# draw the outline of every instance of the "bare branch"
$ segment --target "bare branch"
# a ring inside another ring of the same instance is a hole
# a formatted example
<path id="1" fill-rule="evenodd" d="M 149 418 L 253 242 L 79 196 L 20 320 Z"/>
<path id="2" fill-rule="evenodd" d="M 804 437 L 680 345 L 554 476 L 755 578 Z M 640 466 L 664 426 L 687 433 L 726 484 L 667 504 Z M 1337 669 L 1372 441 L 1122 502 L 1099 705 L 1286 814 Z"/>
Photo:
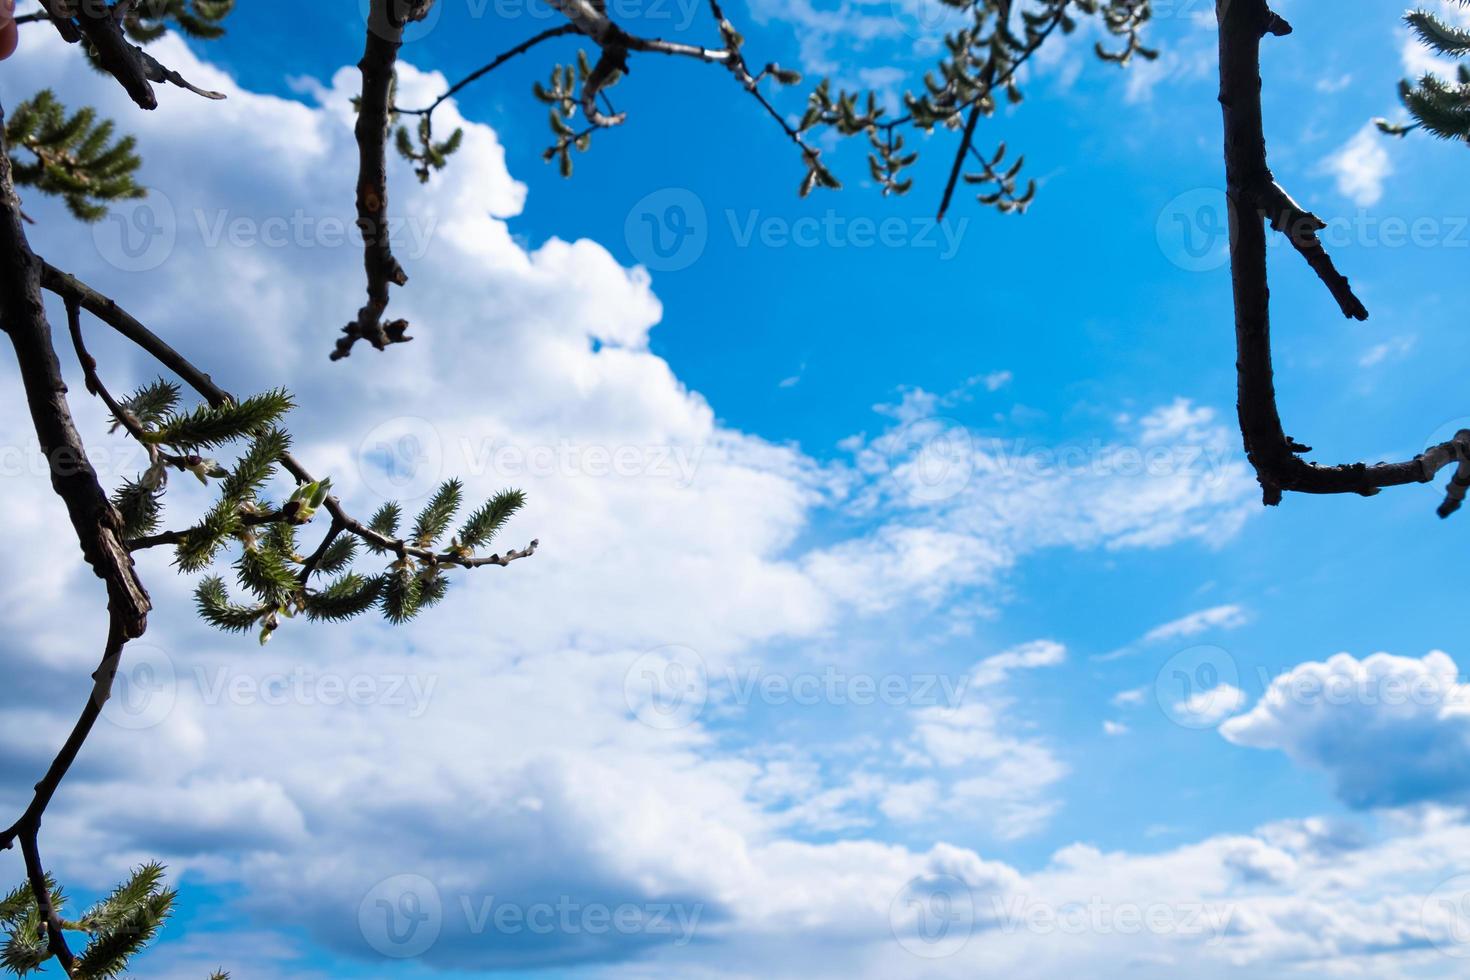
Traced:
<path id="1" fill-rule="evenodd" d="M 388 306 L 390 286 L 404 286 L 409 278 L 392 252 L 387 211 L 387 141 L 392 110 L 390 96 L 405 23 L 425 17 L 434 0 L 417 0 L 401 18 L 397 12 L 401 0 L 372 0 L 366 31 L 365 51 L 358 65 L 363 78 L 355 134 L 359 150 L 359 176 L 356 193 L 357 223 L 363 238 L 368 299 L 354 320 L 344 327 L 330 358 L 336 360 L 349 356 L 357 340 L 365 340 L 378 350 L 412 339 L 407 334 L 408 322 L 402 319 L 385 323 L 381 320 Z"/>
<path id="2" fill-rule="evenodd" d="M 81 438 L 75 427 L 41 295 L 41 260 L 30 251 L 13 185 L 8 151 L 0 144 L 0 316 L 13 345 L 40 448 L 48 461 L 53 489 L 66 506 L 86 561 L 107 586 L 111 611 L 122 620 L 128 637 L 143 633 L 150 602 L 121 538 L 122 519 L 110 502 L 87 457 Z"/>
<path id="3" fill-rule="evenodd" d="M 1278 411 L 1271 355 L 1266 219 L 1269 214 L 1274 227 L 1288 232 L 1349 316 L 1367 315 L 1316 239 L 1321 222 L 1299 207 L 1276 185 L 1268 166 L 1261 98 L 1260 45 L 1264 35 L 1286 36 L 1292 29 L 1261 0 L 1218 0 L 1221 94 L 1224 119 L 1226 173 L 1230 220 L 1232 274 L 1236 321 L 1239 419 L 1247 455 L 1256 471 L 1267 504 L 1278 504 L 1285 491 L 1325 494 L 1350 493 L 1371 496 L 1384 487 L 1431 481 L 1439 470 L 1459 461 L 1460 477 L 1470 482 L 1470 430 L 1405 461 L 1324 466 L 1304 461 L 1300 454 L 1311 451 L 1285 435 Z M 1453 512 L 1457 489 L 1453 483 L 1440 516 Z"/>

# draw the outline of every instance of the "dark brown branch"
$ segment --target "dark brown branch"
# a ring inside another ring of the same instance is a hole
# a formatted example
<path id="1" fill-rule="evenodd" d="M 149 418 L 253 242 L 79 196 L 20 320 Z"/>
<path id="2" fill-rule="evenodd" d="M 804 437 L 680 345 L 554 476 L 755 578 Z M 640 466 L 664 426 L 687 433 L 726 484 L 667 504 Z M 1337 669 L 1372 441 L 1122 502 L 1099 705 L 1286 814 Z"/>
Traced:
<path id="1" fill-rule="evenodd" d="M 8 849 L 19 839 L 31 888 L 46 929 L 48 949 L 69 976 L 75 959 L 65 940 L 63 923 L 53 906 L 38 843 L 43 815 L 92 730 L 110 691 L 126 640 L 144 633 L 150 601 L 121 539 L 121 517 L 106 497 L 73 423 L 41 295 L 42 263 L 29 248 L 14 188 L 8 151 L 0 138 L 0 326 L 11 336 L 37 437 L 50 466 L 53 489 L 65 503 L 84 556 L 108 588 L 109 634 L 102 661 L 93 677 L 93 691 L 72 730 L 42 779 L 36 785 L 31 803 L 16 822 L 0 834 L 0 849 Z M 78 315 L 75 303 L 67 305 L 73 323 Z M 5 129 L 0 111 L 0 135 Z"/>
<path id="2" fill-rule="evenodd" d="M 401 20 L 397 14 L 398 0 L 371 0 L 364 52 L 358 66 L 363 79 L 355 132 L 359 153 L 359 175 L 356 193 L 357 223 L 364 242 L 364 261 L 368 299 L 353 321 L 344 326 L 330 358 L 336 360 L 349 356 L 357 340 L 364 340 L 380 351 L 392 344 L 407 342 L 407 321 L 399 319 L 384 324 L 382 317 L 388 306 L 390 287 L 406 285 L 408 276 L 392 252 L 388 214 L 387 151 L 394 73 L 405 23 L 425 17 L 434 0 L 418 0 Z"/>
<path id="3" fill-rule="evenodd" d="M 172 530 L 130 539 L 126 543 L 130 551 L 140 551 L 162 546 L 181 544 L 188 539 L 189 530 Z M 282 522 L 290 521 L 290 515 L 285 510 L 274 510 L 263 512 L 240 514 L 241 525 L 248 527 L 253 527 Z"/>
<path id="4" fill-rule="evenodd" d="M 157 447 L 148 442 L 141 426 L 135 416 L 116 401 L 101 379 L 97 371 L 97 362 L 86 348 L 81 329 L 81 306 L 76 296 L 69 296 L 64 299 L 70 333 L 74 349 L 84 373 L 85 384 L 90 393 L 101 398 L 117 421 L 141 444 L 147 447 L 152 458 L 158 455 Z"/>
<path id="5" fill-rule="evenodd" d="M 107 498 L 74 424 L 41 293 L 41 262 L 29 248 L 13 186 L 8 152 L 0 145 L 0 325 L 11 338 L 40 448 L 48 461 L 53 489 L 65 504 L 86 561 L 106 585 L 113 614 L 120 618 L 129 637 L 143 633 L 150 602 L 121 538 L 122 518 Z"/>
<path id="6" fill-rule="evenodd" d="M 1273 229 L 1285 235 L 1296 250 L 1305 258 L 1309 265 L 1328 288 L 1347 318 L 1363 321 L 1370 317 L 1367 309 L 1353 292 L 1347 278 L 1339 273 L 1316 233 L 1327 228 L 1326 223 L 1297 204 L 1283 188 L 1273 180 L 1268 186 L 1257 188 L 1252 192 L 1259 210 L 1265 214 Z"/>
<path id="7" fill-rule="evenodd" d="M 63 5 L 63 0 L 40 0 L 45 12 L 45 19 L 49 19 L 55 26 L 59 34 L 67 43 L 72 44 L 80 41 L 81 35 L 74 21 L 68 16 L 63 16 L 60 9 Z"/>
<path id="8" fill-rule="evenodd" d="M 101 663 L 93 675 L 93 689 L 72 731 L 41 780 L 36 784 L 32 801 L 19 819 L 0 834 L 0 849 L 8 849 L 19 840 L 26 867 L 28 879 L 42 919 L 46 926 L 48 948 L 63 967 L 64 974 L 70 975 L 75 959 L 65 940 L 63 922 L 52 904 L 45 871 L 39 852 L 39 835 L 45 811 L 85 743 L 111 694 L 122 652 L 128 638 L 125 625 L 114 613 L 111 618 L 107 643 Z"/>
<path id="9" fill-rule="evenodd" d="M 65 939 L 63 923 L 53 904 L 45 870 L 40 857 L 38 839 L 39 823 L 34 830 L 29 829 L 19 836 L 28 879 L 41 921 L 44 925 L 48 949 L 61 965 L 65 975 L 70 975 L 76 960 Z"/>
<path id="10" fill-rule="evenodd" d="M 1351 317 L 1361 308 L 1317 241 L 1313 224 L 1320 225 L 1277 187 L 1268 166 L 1261 97 L 1260 44 L 1266 33 L 1284 37 L 1292 28 L 1261 0 L 1217 0 L 1220 48 L 1221 103 L 1223 108 L 1227 191 L 1230 212 L 1231 262 L 1236 323 L 1239 419 L 1247 456 L 1256 470 L 1266 504 L 1279 504 L 1284 492 L 1376 494 L 1382 487 L 1429 482 L 1443 467 L 1470 459 L 1470 430 L 1407 461 L 1322 466 L 1299 458 L 1307 449 L 1286 436 L 1278 412 L 1271 355 L 1266 217 L 1293 232 L 1293 239 Z"/>
<path id="11" fill-rule="evenodd" d="M 589 123 L 595 127 L 604 128 L 620 125 L 626 121 L 626 113 L 604 114 L 597 104 L 597 98 L 605 86 L 617 75 L 627 71 L 627 49 L 615 44 L 609 44 L 602 48 L 601 55 L 583 83 L 582 94 L 582 108 Z"/>
<path id="12" fill-rule="evenodd" d="M 127 40 L 120 23 L 109 6 L 94 0 L 82 0 L 73 4 L 76 28 L 95 51 L 101 67 L 118 81 L 137 105 L 146 110 L 157 109 L 157 99 L 149 80 L 141 50 Z M 55 22 L 61 27 L 61 19 L 56 17 L 58 4 L 53 1 L 46 5 Z M 63 38 L 68 35 L 63 29 Z"/>
<path id="13" fill-rule="evenodd" d="M 317 548 L 304 562 L 299 577 L 299 581 L 302 588 L 306 587 L 311 576 L 324 557 L 327 551 L 344 529 L 343 525 L 334 518 L 327 532 Z"/>

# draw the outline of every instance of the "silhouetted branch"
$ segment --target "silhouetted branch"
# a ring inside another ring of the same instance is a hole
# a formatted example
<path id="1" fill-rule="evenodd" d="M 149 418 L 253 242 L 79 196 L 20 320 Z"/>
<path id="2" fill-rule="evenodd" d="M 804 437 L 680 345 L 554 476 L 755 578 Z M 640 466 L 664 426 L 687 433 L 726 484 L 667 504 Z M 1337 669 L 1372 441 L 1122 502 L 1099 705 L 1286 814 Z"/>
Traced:
<path id="1" fill-rule="evenodd" d="M 1316 235 L 1323 223 L 1298 205 L 1276 184 L 1268 166 L 1261 97 L 1260 44 L 1264 35 L 1286 36 L 1292 28 L 1261 0 L 1218 0 L 1221 93 L 1224 121 L 1226 176 L 1231 222 L 1231 261 L 1236 321 L 1239 419 L 1247 455 L 1256 471 L 1267 505 L 1279 503 L 1284 492 L 1376 494 L 1382 487 L 1429 482 L 1442 468 L 1459 462 L 1459 473 L 1439 514 L 1449 516 L 1465 493 L 1460 479 L 1470 482 L 1470 431 L 1465 431 L 1407 461 L 1324 466 L 1304 461 L 1300 455 L 1311 450 L 1286 436 L 1278 412 L 1271 355 L 1266 222 L 1287 234 L 1329 288 L 1346 314 L 1363 320 L 1368 314 L 1331 262 Z"/>

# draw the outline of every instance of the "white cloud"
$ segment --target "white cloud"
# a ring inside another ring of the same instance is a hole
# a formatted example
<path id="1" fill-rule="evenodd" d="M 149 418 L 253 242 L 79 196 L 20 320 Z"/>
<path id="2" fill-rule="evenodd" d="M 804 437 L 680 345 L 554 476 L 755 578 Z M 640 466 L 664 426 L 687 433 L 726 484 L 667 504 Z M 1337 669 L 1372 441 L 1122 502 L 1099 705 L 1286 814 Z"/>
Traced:
<path id="1" fill-rule="evenodd" d="M 1394 806 L 1425 801 L 1453 802 L 1466 799 L 1466 773 L 1470 771 L 1470 688 L 1459 682 L 1456 663 L 1443 652 L 1433 651 L 1420 660 L 1377 653 L 1361 661 L 1343 652 L 1323 662 L 1306 662 L 1277 677 L 1251 711 L 1225 722 L 1219 731 L 1232 742 L 1249 747 L 1281 750 L 1298 764 L 1328 772 L 1342 801 L 1356 807 Z"/>
<path id="2" fill-rule="evenodd" d="M 1104 720 L 1102 724 L 1102 728 L 1105 735 L 1112 736 L 1121 736 L 1129 733 L 1130 728 L 1125 724 L 1109 720 Z"/>
<path id="3" fill-rule="evenodd" d="M 1414 347 L 1416 339 L 1413 335 L 1396 337 L 1374 345 L 1361 355 L 1358 362 L 1360 367 L 1366 368 L 1376 366 L 1391 359 L 1400 358 L 1408 354 Z"/>
<path id="4" fill-rule="evenodd" d="M 1173 706 L 1173 716 L 1182 721 L 1202 727 L 1212 726 L 1243 708 L 1248 700 L 1244 692 L 1230 684 L 1222 683 L 1213 688 L 1196 693 L 1185 699 L 1176 702 Z"/>
<path id="5" fill-rule="evenodd" d="M 1002 682 L 1013 670 L 1032 669 L 1059 665 L 1065 661 L 1066 651 L 1064 645 L 1048 640 L 1030 642 L 982 660 L 972 674 L 972 683 L 978 687 Z"/>
<path id="6" fill-rule="evenodd" d="M 1338 191 L 1361 207 L 1371 207 L 1382 199 L 1387 178 L 1395 172 L 1385 145 L 1386 139 L 1371 122 L 1362 128 L 1342 147 L 1323 161 L 1323 168 L 1335 177 Z"/>
<path id="7" fill-rule="evenodd" d="M 1142 643 L 1161 643 L 1193 637 L 1212 630 L 1227 630 L 1237 628 L 1248 622 L 1249 616 L 1244 608 L 1235 604 L 1228 604 L 1197 611 L 1149 630 L 1142 639 Z"/>
<path id="8" fill-rule="evenodd" d="M 1116 707 L 1136 707 L 1144 704 L 1152 688 L 1147 686 L 1120 691 L 1112 698 L 1110 703 Z"/>

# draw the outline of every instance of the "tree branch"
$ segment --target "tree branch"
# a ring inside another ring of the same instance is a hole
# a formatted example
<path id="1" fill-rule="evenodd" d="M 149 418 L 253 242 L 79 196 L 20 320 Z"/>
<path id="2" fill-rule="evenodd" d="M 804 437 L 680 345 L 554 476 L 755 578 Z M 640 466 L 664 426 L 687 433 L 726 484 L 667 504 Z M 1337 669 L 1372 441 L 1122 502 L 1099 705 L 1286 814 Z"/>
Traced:
<path id="1" fill-rule="evenodd" d="M 122 519 L 110 502 L 86 454 L 85 447 L 74 425 L 41 294 L 41 260 L 32 253 L 25 235 L 18 199 L 14 191 L 8 150 L 0 144 L 0 326 L 8 333 L 15 351 L 29 409 L 42 453 L 48 461 L 53 489 L 66 506 L 85 559 L 108 589 L 110 610 L 121 619 L 128 637 L 142 635 L 150 602 L 121 537 Z"/>
<path id="2" fill-rule="evenodd" d="M 358 65 L 363 79 L 355 132 L 359 153 L 359 176 L 356 193 L 357 224 L 364 240 L 364 260 L 368 299 L 354 320 L 344 327 L 330 358 L 334 360 L 346 358 L 358 340 L 365 340 L 380 351 L 391 344 L 408 342 L 406 319 L 382 323 L 382 317 L 388 306 L 390 286 L 404 286 L 409 278 L 392 252 L 387 207 L 387 144 L 394 73 L 405 24 L 426 16 L 434 0 L 415 0 L 402 19 L 395 12 L 401 0 L 372 0 L 366 31 L 365 51 Z"/>
<path id="3" fill-rule="evenodd" d="M 45 288 L 64 298 L 70 298 L 155 358 L 214 406 L 235 402 L 232 395 L 113 301 L 78 279 L 38 259 L 42 267 L 42 282 Z M 347 531 L 376 547 L 431 564 L 474 568 L 489 565 L 503 566 L 533 554 L 540 543 L 534 540 L 527 548 L 478 558 L 464 558 L 449 552 L 435 552 L 378 533 L 346 511 L 336 496 L 328 495 L 322 506 Z M 282 467 L 301 484 L 316 482 L 316 478 L 288 451 L 279 458 Z"/>
<path id="4" fill-rule="evenodd" d="M 1271 355 L 1266 220 L 1287 233 L 1331 291 L 1347 315 L 1364 318 L 1368 315 L 1332 264 L 1315 233 L 1324 225 L 1293 202 L 1276 184 L 1268 167 L 1261 98 L 1260 45 L 1264 35 L 1286 36 L 1292 27 L 1268 8 L 1265 0 L 1217 0 L 1220 48 L 1221 103 L 1223 108 L 1233 290 L 1236 322 L 1239 419 L 1247 455 L 1256 471 L 1267 505 L 1279 504 L 1284 492 L 1376 494 L 1382 487 L 1429 482 L 1444 467 L 1460 462 L 1460 473 L 1470 484 L 1470 429 L 1406 461 L 1323 466 L 1305 461 L 1299 455 L 1311 450 L 1286 436 L 1278 412 Z M 1449 516 L 1458 504 L 1453 484 L 1440 516 Z"/>

